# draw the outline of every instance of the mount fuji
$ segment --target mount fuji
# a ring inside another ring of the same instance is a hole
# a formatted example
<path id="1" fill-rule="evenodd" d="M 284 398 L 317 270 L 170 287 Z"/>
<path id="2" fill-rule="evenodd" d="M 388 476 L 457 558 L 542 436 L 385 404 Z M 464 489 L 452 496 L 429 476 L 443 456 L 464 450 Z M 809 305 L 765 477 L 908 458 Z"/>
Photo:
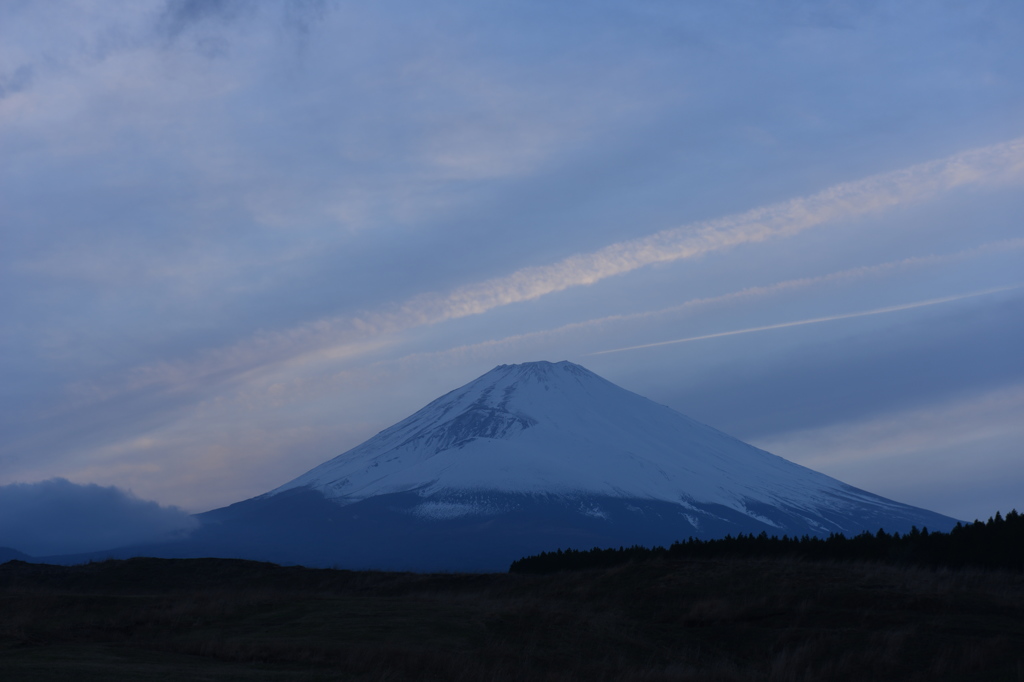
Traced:
<path id="1" fill-rule="evenodd" d="M 763 451 L 618 386 L 571 362 L 534 362 L 498 367 L 442 397 L 360 445 L 261 496 L 198 515 L 203 524 L 188 540 L 147 550 L 163 556 L 228 556 L 313 565 L 400 570 L 502 570 L 521 556 L 570 547 L 664 545 L 691 537 L 710 538 L 765 531 L 770 535 L 848 535 L 879 530 L 906 532 L 913 526 L 948 531 L 956 520 L 880 497 Z"/>

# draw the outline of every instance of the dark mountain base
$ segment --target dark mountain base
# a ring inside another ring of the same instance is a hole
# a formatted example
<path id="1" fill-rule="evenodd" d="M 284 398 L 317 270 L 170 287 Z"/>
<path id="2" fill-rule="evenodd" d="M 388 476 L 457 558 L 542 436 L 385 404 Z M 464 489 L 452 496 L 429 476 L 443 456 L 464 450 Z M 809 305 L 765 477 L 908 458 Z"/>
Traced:
<path id="1" fill-rule="evenodd" d="M 318 492 L 304 487 L 268 497 L 255 498 L 199 515 L 203 525 L 185 541 L 66 557 L 51 557 L 47 561 L 63 563 L 141 556 L 180 558 L 211 556 L 360 570 L 461 571 L 505 571 L 513 561 L 527 555 L 570 548 L 668 545 L 690 537 L 711 538 L 747 533 L 828 535 L 797 514 L 770 507 L 758 510 L 762 521 L 720 505 L 683 506 L 661 501 L 594 496 L 576 497 L 498 493 L 465 493 L 425 498 L 411 492 L 377 496 L 344 507 L 325 498 Z M 907 508 L 915 514 L 904 519 L 845 516 L 820 521 L 845 532 L 877 531 L 883 520 L 898 526 L 887 530 L 908 531 L 912 524 L 948 530 L 954 520 L 929 512 Z"/>
<path id="2" fill-rule="evenodd" d="M 612 680 L 777 681 L 798 680 L 1019 680 L 1024 672 L 1024 574 L 974 571 L 936 571 L 880 565 L 766 560 L 653 561 L 608 569 L 535 576 L 500 574 L 427 575 L 319 570 L 228 560 L 173 560 L 135 559 L 65 567 L 12 562 L 0 566 L 0 679 L 79 681 L 119 679 L 290 680 Z"/>

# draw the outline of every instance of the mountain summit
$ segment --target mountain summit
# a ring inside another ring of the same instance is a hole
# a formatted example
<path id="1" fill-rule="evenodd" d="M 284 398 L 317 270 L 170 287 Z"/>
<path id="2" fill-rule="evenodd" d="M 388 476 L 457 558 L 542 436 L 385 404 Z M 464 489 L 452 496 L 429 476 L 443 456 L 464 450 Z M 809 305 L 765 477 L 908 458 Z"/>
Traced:
<path id="1" fill-rule="evenodd" d="M 618 386 L 571 362 L 534 362 L 515 365 L 503 365 L 439 399 L 357 447 L 321 465 L 269 494 L 307 486 L 344 505 L 375 496 L 413 491 L 424 501 L 414 509 L 419 515 L 485 513 L 487 493 L 550 495 L 579 499 L 600 497 L 669 502 L 685 510 L 687 535 L 700 533 L 704 525 L 721 516 L 723 508 L 784 533 L 858 532 L 871 525 L 922 525 L 915 509 L 875 496 L 756 448 Z M 484 501 L 484 508 L 458 502 L 471 494 Z"/>
<path id="2" fill-rule="evenodd" d="M 536 362 L 500 366 L 442 397 L 360 445 L 261 496 L 199 515 L 202 525 L 188 541 L 142 551 L 157 556 L 227 556 L 290 563 L 398 570 L 505 570 L 513 559 L 554 549 L 667 544 L 693 536 L 707 538 L 764 531 L 771 535 L 859 534 L 864 531 L 906 532 L 913 526 L 948 531 L 956 520 L 879 497 L 754 447 L 616 385 L 571 362 Z"/>

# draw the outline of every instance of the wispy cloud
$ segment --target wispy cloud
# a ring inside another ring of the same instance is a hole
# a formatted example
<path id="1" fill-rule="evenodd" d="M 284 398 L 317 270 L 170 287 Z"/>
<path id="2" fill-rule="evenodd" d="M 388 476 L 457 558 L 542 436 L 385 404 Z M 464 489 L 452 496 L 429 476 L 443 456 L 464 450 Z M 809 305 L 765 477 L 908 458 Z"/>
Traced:
<path id="1" fill-rule="evenodd" d="M 135 369 L 127 383 L 129 387 L 164 386 L 179 390 L 200 385 L 208 381 L 282 363 L 307 364 L 334 357 L 366 355 L 389 345 L 393 335 L 409 329 L 485 313 L 500 307 L 538 299 L 573 287 L 586 286 L 654 264 L 696 258 L 717 251 L 793 236 L 828 223 L 910 203 L 926 201 L 961 186 L 999 186 L 1024 182 L 1024 138 L 1020 138 L 832 187 L 812 195 L 709 221 L 701 222 L 610 245 L 596 251 L 574 255 L 552 264 L 525 268 L 506 276 L 471 284 L 447 293 L 423 294 L 386 310 L 350 317 L 327 318 L 284 331 L 264 333 L 237 345 L 207 352 L 202 359 L 190 362 L 161 363 Z"/>
<path id="2" fill-rule="evenodd" d="M 365 315 L 355 319 L 323 320 L 308 328 L 291 332 L 292 336 L 342 330 L 385 333 L 484 313 L 499 307 L 540 298 L 572 287 L 589 285 L 654 264 L 694 258 L 725 249 L 795 235 L 826 223 L 908 203 L 924 201 L 961 185 L 997 185 L 1024 182 L 1024 137 L 1014 140 L 852 182 L 837 185 L 816 194 L 718 219 L 658 232 L 642 238 L 615 243 L 593 252 L 578 254 L 549 265 L 524 268 L 507 276 L 468 285 L 445 294 L 432 293 L 416 297 L 390 311 Z"/>
<path id="3" fill-rule="evenodd" d="M 918 256 L 842 270 L 818 276 L 790 279 L 766 285 L 750 287 L 714 296 L 694 298 L 669 307 L 625 314 L 609 315 L 550 328 L 457 347 L 439 353 L 469 355 L 479 350 L 488 350 L 537 342 L 547 338 L 614 325 L 632 324 L 644 320 L 666 317 L 697 310 L 812 288 L 831 283 L 881 275 L 905 269 L 944 265 L 994 253 L 1005 253 L 1024 249 L 1024 238 L 991 242 L 953 253 Z M 617 351 L 611 350 L 589 354 L 593 355 Z M 426 354 L 435 357 L 438 353 Z"/>
<path id="4" fill-rule="evenodd" d="M 859 420 L 778 434 L 757 440 L 757 444 L 779 454 L 797 459 L 808 466 L 825 468 L 834 463 L 862 463 L 944 447 L 959 446 L 981 438 L 997 437 L 1023 431 L 1019 420 L 1012 418 L 1024 411 L 1024 385 L 1013 385 L 939 404 L 933 404 Z"/>
<path id="5" fill-rule="evenodd" d="M 836 220 L 853 217 L 903 204 L 928 200 L 959 186 L 1018 183 L 1024 180 L 1024 137 L 1014 140 L 829 188 L 816 194 L 756 209 L 740 214 L 663 231 L 641 238 L 613 244 L 596 251 L 572 256 L 550 265 L 525 268 L 510 275 L 467 286 L 445 295 L 433 294 L 415 298 L 402 306 L 398 314 L 402 319 L 425 324 L 482 313 L 500 306 L 535 299 L 573 287 L 587 285 L 650 265 L 699 257 L 717 251 L 776 238 L 789 237 Z"/>
<path id="6" fill-rule="evenodd" d="M 958 295 L 931 299 L 916 302 L 861 311 L 799 320 L 702 335 L 619 348 L 592 352 L 587 355 L 601 355 L 711 339 L 826 322 L 890 313 L 941 304 L 1017 289 L 1024 285 L 1015 285 Z"/>
<path id="7" fill-rule="evenodd" d="M 715 296 L 694 298 L 669 307 L 626 314 L 609 315 L 550 328 L 431 351 L 411 353 L 370 362 L 360 362 L 359 366 L 333 373 L 333 380 L 346 382 L 355 381 L 356 376 L 373 375 L 395 367 L 452 366 L 468 359 L 483 359 L 540 347 L 570 338 L 575 347 L 579 340 L 599 338 L 599 332 L 613 328 L 632 328 L 640 321 L 671 317 L 733 304 L 743 301 L 752 301 L 818 287 L 835 282 L 847 282 L 921 268 L 938 267 L 992 254 L 1008 253 L 1024 249 L 1024 237 L 991 242 L 952 253 L 917 256 L 841 270 L 818 276 L 785 280 L 766 285 L 750 287 Z M 1005 287 L 967 294 L 896 306 L 726 332 L 714 336 L 747 333 L 760 330 L 896 311 L 979 296 L 1016 287 Z M 319 359 L 342 359 L 359 356 L 358 348 L 344 346 L 350 352 L 332 356 L 325 350 Z M 297 394 L 311 390 L 307 382 L 296 379 L 290 393 Z M 652 344 L 663 345 L 709 337 L 693 337 Z M 634 347 L 590 353 L 595 355 L 633 349 Z"/>
<path id="8" fill-rule="evenodd" d="M 1024 385 L 1016 384 L 981 393 L 971 393 L 946 401 L 820 427 L 780 433 L 750 441 L 757 446 L 855 485 L 912 504 L 919 504 L 967 521 L 1000 510 L 1021 509 L 1024 501 L 1021 495 L 1023 476 L 1019 469 L 1020 445 L 1024 430 L 1019 416 L 1024 408 Z"/>

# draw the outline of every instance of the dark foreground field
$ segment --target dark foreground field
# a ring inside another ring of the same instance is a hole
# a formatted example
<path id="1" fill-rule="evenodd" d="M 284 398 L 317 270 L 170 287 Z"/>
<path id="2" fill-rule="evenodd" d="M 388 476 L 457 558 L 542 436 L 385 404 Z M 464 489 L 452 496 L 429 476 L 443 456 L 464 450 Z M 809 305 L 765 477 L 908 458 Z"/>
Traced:
<path id="1" fill-rule="evenodd" d="M 537 575 L 419 575 L 316 570 L 237 561 L 132 559 L 69 567 L 8 563 L 0 566 L 0 680 L 320 680 L 810 680 L 1024 680 L 1024 574 L 941 570 L 786 560 L 728 560 L 654 561 L 599 570 Z"/>

